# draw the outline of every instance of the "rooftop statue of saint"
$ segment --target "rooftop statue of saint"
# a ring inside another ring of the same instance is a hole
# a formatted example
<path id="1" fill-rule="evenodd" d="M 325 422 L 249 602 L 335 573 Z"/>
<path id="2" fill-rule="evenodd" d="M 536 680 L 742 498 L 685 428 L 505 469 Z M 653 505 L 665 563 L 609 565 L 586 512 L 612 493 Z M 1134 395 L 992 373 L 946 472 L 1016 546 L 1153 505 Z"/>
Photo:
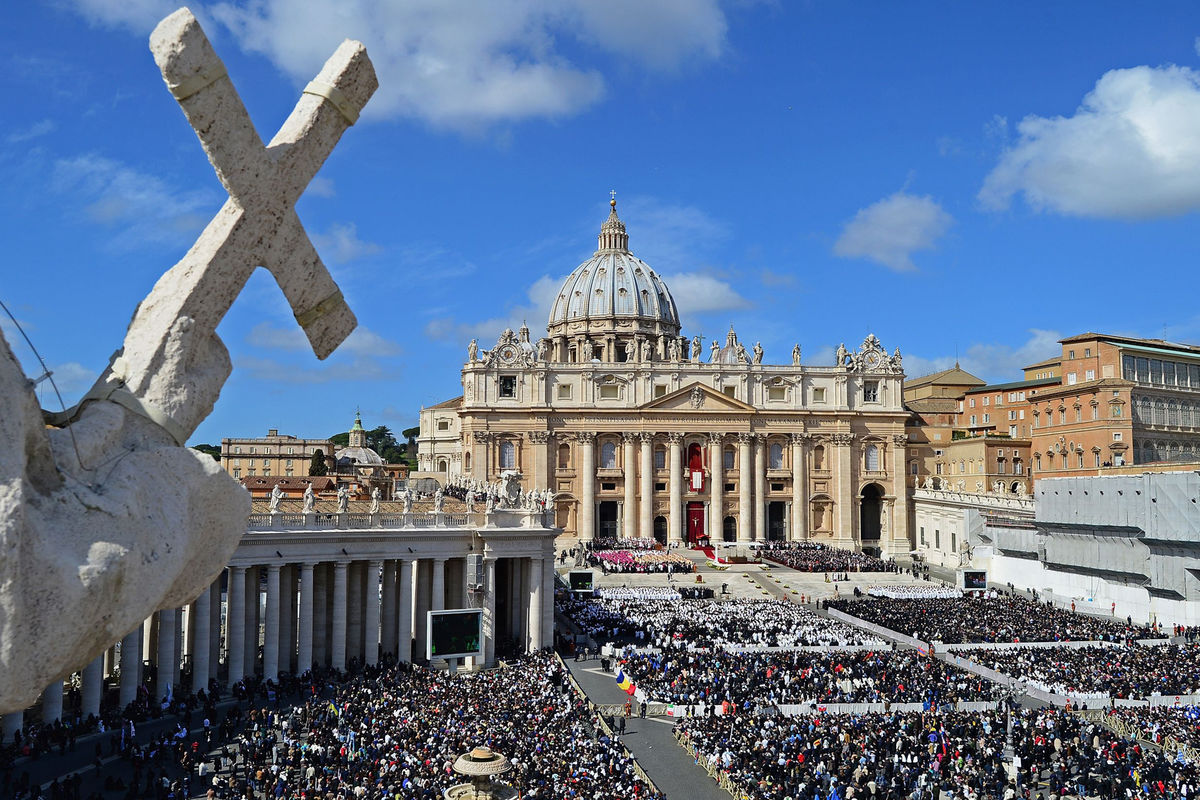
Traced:
<path id="1" fill-rule="evenodd" d="M 0 451 L 0 660 L 0 714 L 33 705 L 43 688 L 79 669 L 158 610 L 186 605 L 214 581 L 242 539 L 250 506 L 250 495 L 210 458 L 183 445 L 211 410 L 233 367 L 215 330 L 255 269 L 260 265 L 272 272 L 319 359 L 328 356 L 358 324 L 296 217 L 295 201 L 378 86 L 363 45 L 347 40 L 331 56 L 269 145 L 263 145 L 223 65 L 191 12 L 183 8 L 163 20 L 150 36 L 150 47 L 168 88 L 196 132 L 229 197 L 189 251 L 161 277 L 133 315 L 122 348 L 78 406 L 58 414 L 46 414 L 6 341 L 0 338 L 0 433 L 11 446 Z"/>

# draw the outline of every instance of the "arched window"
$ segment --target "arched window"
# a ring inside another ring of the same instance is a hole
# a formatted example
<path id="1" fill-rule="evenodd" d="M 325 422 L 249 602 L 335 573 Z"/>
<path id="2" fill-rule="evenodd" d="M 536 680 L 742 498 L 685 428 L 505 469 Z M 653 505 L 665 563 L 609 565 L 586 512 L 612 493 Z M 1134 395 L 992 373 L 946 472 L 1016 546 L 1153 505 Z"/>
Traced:
<path id="1" fill-rule="evenodd" d="M 654 449 L 654 468 L 658 470 L 667 469 L 666 459 L 667 461 L 667 453 L 666 448 L 660 445 Z"/>
<path id="2" fill-rule="evenodd" d="M 865 462 L 865 469 L 868 471 L 880 471 L 879 454 L 879 450 L 877 446 L 873 444 L 866 445 L 864 456 Z"/>
<path id="3" fill-rule="evenodd" d="M 777 443 L 772 443 L 769 448 L 769 460 L 768 469 L 783 469 L 783 446 Z"/>
<path id="4" fill-rule="evenodd" d="M 966 465 L 965 460 L 960 460 L 959 465 L 959 474 L 966 474 Z"/>
<path id="5" fill-rule="evenodd" d="M 605 469 L 616 469 L 616 448 L 615 443 L 608 441 L 601 444 L 600 459 L 600 468 Z"/>
<path id="6" fill-rule="evenodd" d="M 567 469 L 570 465 L 570 446 L 564 443 L 559 445 L 558 450 L 558 469 Z"/>
<path id="7" fill-rule="evenodd" d="M 501 442 L 499 452 L 501 469 L 516 469 L 516 449 L 514 443 L 506 440 Z"/>
<path id="8" fill-rule="evenodd" d="M 817 445 L 813 450 L 813 470 L 825 470 L 825 449 L 823 445 Z"/>
<path id="9" fill-rule="evenodd" d="M 723 521 L 723 541 L 730 542 L 736 541 L 737 537 L 737 522 L 735 517 L 731 516 L 726 516 Z"/>
<path id="10" fill-rule="evenodd" d="M 437 471 L 444 473 L 448 471 L 448 462 L 444 459 L 439 459 L 437 463 Z"/>
<path id="11" fill-rule="evenodd" d="M 732 471 L 735 467 L 735 451 L 733 447 L 726 447 L 723 452 L 723 468 L 727 471 Z"/>
<path id="12" fill-rule="evenodd" d="M 1037 453 L 1038 454 L 1034 454 L 1035 470 L 1040 471 L 1042 467 L 1041 454 Z"/>
<path id="13" fill-rule="evenodd" d="M 469 472 L 471 469 L 471 452 L 464 453 L 464 469 Z"/>

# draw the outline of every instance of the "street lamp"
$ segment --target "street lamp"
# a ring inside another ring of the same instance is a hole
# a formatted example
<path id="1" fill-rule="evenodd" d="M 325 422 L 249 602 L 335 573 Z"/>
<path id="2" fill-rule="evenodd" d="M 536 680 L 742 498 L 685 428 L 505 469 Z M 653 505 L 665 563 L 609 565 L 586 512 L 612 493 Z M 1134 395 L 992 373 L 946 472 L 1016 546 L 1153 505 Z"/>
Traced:
<path id="1" fill-rule="evenodd" d="M 517 792 L 513 787 L 493 780 L 494 776 L 500 775 L 511 770 L 512 766 L 506 757 L 493 751 L 487 747 L 476 747 L 471 751 L 458 757 L 452 767 L 453 771 L 468 778 L 470 782 L 454 785 L 444 791 L 444 800 L 511 800 L 517 796 Z"/>

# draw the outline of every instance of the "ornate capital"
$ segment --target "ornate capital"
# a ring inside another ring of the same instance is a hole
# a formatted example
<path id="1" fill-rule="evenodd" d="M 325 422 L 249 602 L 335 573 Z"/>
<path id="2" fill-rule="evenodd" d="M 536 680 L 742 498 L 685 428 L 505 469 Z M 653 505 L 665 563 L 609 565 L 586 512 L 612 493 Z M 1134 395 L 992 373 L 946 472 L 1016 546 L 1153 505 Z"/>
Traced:
<path id="1" fill-rule="evenodd" d="M 909 437 L 905 434 L 897 434 L 893 435 L 892 439 L 895 445 L 902 447 L 907 445 Z"/>
<path id="2" fill-rule="evenodd" d="M 656 434 L 653 432 L 645 431 L 641 431 L 636 434 L 642 441 L 644 443 L 652 444 Z"/>
<path id="3" fill-rule="evenodd" d="M 740 432 L 736 434 L 736 436 L 739 445 L 748 445 L 755 439 L 754 435 L 748 432 Z"/>
<path id="4" fill-rule="evenodd" d="M 835 433 L 830 436 L 830 440 L 834 445 L 841 446 L 852 446 L 854 442 L 854 437 L 852 434 L 842 433 Z"/>
<path id="5" fill-rule="evenodd" d="M 493 441 L 495 438 L 495 434 L 490 431 L 473 431 L 473 437 L 476 444 L 484 444 Z"/>
<path id="6" fill-rule="evenodd" d="M 724 437 L 724 433 L 714 432 L 708 432 L 708 439 L 711 445 L 718 446 L 722 444 Z"/>
<path id="7" fill-rule="evenodd" d="M 597 435 L 593 432 L 577 431 L 574 435 L 577 442 L 581 444 L 594 444 Z"/>
<path id="8" fill-rule="evenodd" d="M 624 431 L 626 432 L 622 432 L 621 436 L 623 444 L 627 445 L 631 445 L 635 443 L 637 436 L 634 432 Z"/>
<path id="9" fill-rule="evenodd" d="M 668 432 L 667 435 L 668 442 L 672 445 L 680 445 L 684 439 L 684 434 L 677 432 Z"/>
<path id="10" fill-rule="evenodd" d="M 548 442 L 551 436 L 550 432 L 540 430 L 538 431 L 531 431 L 527 434 L 530 441 L 536 444 L 544 444 Z"/>
<path id="11" fill-rule="evenodd" d="M 794 432 L 790 434 L 792 444 L 795 445 L 803 446 L 811 442 L 814 438 L 813 434 L 806 432 Z"/>

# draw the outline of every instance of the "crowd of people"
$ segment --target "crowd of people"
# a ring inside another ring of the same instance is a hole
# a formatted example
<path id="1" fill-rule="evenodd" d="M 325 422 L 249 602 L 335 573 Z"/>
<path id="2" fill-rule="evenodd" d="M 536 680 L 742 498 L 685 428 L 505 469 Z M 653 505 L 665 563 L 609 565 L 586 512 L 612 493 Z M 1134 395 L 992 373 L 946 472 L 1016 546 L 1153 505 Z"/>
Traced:
<path id="1" fill-rule="evenodd" d="M 917 599 L 956 598 L 961 596 L 962 592 L 956 588 L 931 584 L 914 584 L 874 585 L 867 587 L 867 594 L 873 597 L 896 599 Z"/>
<path id="2" fill-rule="evenodd" d="M 886 560 L 860 552 L 840 549 L 813 542 L 770 542 L 762 551 L 762 557 L 798 571 L 847 573 L 852 572 L 898 572 L 899 568 L 894 561 Z"/>
<path id="3" fill-rule="evenodd" d="M 1131 620 L 1122 621 L 1083 615 L 1045 603 L 1037 603 L 1020 597 L 1005 595 L 985 598 L 967 597 L 948 599 L 901 599 L 879 598 L 861 600 L 847 599 L 829 601 L 828 606 L 870 623 L 882 626 L 926 642 L 956 644 L 980 642 L 1124 641 L 1157 637 L 1156 632 L 1149 628 L 1132 624 Z"/>
<path id="4" fill-rule="evenodd" d="M 1195 749 L 1200 749 L 1200 706 L 1189 705 L 1149 706 L 1129 706 L 1111 709 L 1106 712 L 1109 716 L 1118 718 L 1138 732 L 1137 738 L 1142 738 L 1160 745 L 1167 745 L 1172 738 L 1176 743 Z"/>
<path id="5" fill-rule="evenodd" d="M 1172 645 L 1152 646 L 1097 646 L 1080 647 L 974 649 L 951 652 L 985 666 L 1048 691 L 1065 694 L 1097 694 L 1111 697 L 1140 699 L 1155 696 L 1191 695 L 1200 691 L 1200 645 Z"/>
<path id="6" fill-rule="evenodd" d="M 819 615 L 794 603 L 772 600 L 693 600 L 593 599 L 564 601 L 561 609 L 598 642 L 647 646 L 664 649 L 681 648 L 706 648 L 732 646 L 778 647 L 869 645 L 884 646 L 880 640 L 848 625 Z"/>
<path id="7" fill-rule="evenodd" d="M 605 574 L 616 573 L 637 573 L 642 574 L 665 573 L 688 573 L 695 570 L 695 564 L 685 556 L 679 554 L 649 550 L 594 550 L 586 554 L 585 562 L 588 566 L 600 568 Z"/>
<path id="8" fill-rule="evenodd" d="M 743 653 L 679 651 L 660 653 L 630 653 L 618 661 L 627 676 L 653 701 L 686 705 L 718 705 L 730 703 L 744 710 L 763 709 L 778 705 L 856 703 L 928 703 L 932 708 L 960 701 L 986 701 L 999 699 L 1001 692 L 993 683 L 915 651 L 853 650 L 742 652 Z"/>

